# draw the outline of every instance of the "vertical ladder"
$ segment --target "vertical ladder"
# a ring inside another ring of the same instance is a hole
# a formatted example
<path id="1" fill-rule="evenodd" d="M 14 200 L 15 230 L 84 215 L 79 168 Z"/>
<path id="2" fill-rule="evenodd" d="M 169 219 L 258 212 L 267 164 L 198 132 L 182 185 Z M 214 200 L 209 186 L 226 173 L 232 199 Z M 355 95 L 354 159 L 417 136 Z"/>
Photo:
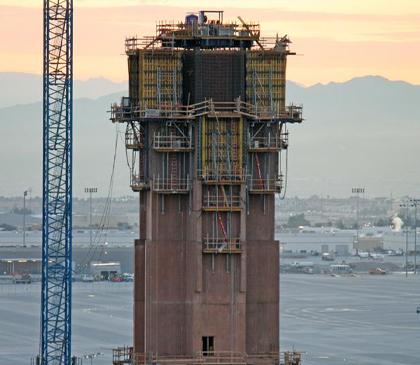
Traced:
<path id="1" fill-rule="evenodd" d="M 239 126 L 237 122 L 232 122 L 232 127 L 230 132 L 229 130 L 230 136 L 230 140 L 232 171 L 232 175 L 239 175 L 240 173 L 240 168 L 239 164 L 238 151 L 239 147 L 237 143 L 239 142 L 239 137 L 238 139 L 239 134 L 238 129 Z M 235 143 L 231 143 L 235 141 L 237 142 Z"/>
<path id="2" fill-rule="evenodd" d="M 175 153 L 171 153 L 169 154 L 170 174 L 170 185 L 171 189 L 176 189 L 178 173 L 178 163 L 177 156 Z"/>
<path id="3" fill-rule="evenodd" d="M 226 193 L 225 188 L 222 184 L 220 187 L 223 197 L 225 206 L 227 207 L 229 203 L 228 204 L 228 199 Z"/>
<path id="4" fill-rule="evenodd" d="M 140 151 L 139 154 L 139 178 L 140 180 L 144 180 L 145 178 L 145 156 L 144 151 Z"/>
<path id="5" fill-rule="evenodd" d="M 226 244 L 228 244 L 229 240 L 228 241 L 228 237 L 223 221 L 222 216 L 220 211 L 218 211 L 217 214 L 218 223 L 221 230 L 223 234 L 225 241 Z"/>

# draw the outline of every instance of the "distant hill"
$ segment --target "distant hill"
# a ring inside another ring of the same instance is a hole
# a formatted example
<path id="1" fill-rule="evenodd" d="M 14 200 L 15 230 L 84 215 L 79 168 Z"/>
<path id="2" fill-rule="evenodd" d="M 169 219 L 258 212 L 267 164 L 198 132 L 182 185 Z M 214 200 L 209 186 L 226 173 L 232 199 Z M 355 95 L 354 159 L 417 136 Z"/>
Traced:
<path id="1" fill-rule="evenodd" d="M 40 195 L 42 184 L 42 104 L 40 102 L 0 109 L 0 195 L 21 195 L 26 188 L 32 187 L 33 195 Z M 116 131 L 117 126 L 113 125 L 110 120 L 107 112 L 110 108 L 111 103 L 118 101 L 124 93 L 116 93 L 96 99 L 77 99 L 74 103 L 74 194 L 83 198 L 83 191 L 86 186 L 99 186 L 98 196 L 103 196 L 107 194 L 113 160 Z M 123 147 L 123 139 L 120 134 L 116 173 L 114 185 L 116 195 L 129 195 L 129 177 L 125 151 Z M 119 130 L 124 131 L 123 125 Z"/>
<path id="2" fill-rule="evenodd" d="M 288 100 L 304 105 L 305 122 L 301 125 L 291 126 L 288 172 L 288 196 L 320 194 L 334 196 L 350 196 L 352 186 L 365 186 L 370 196 L 381 196 L 410 194 L 420 196 L 420 164 L 417 159 L 420 154 L 420 86 L 368 76 L 341 83 L 321 84 L 306 88 L 292 82 L 288 83 Z M 0 108 L 0 195 L 19 195 L 31 185 L 35 196 L 41 192 L 42 104 L 37 103 Z M 118 101 L 125 92 L 117 92 L 94 99 L 82 98 L 75 100 L 74 167 L 75 194 L 82 197 L 84 186 L 98 186 L 103 196 L 106 192 L 112 165 L 116 127 L 109 121 L 107 112 L 112 102 Z M 120 139 L 116 171 L 115 195 L 129 194 L 126 156 Z M 124 84 L 115 84 L 107 80 L 95 81 L 89 80 L 79 88 L 79 96 L 82 92 L 98 95 L 103 91 L 123 88 Z M 17 96 L 14 100 L 9 96 L 8 104 L 14 104 L 24 96 Z M 2 86 L 1 93 L 6 93 Z M 12 93 L 20 94 L 13 89 Z"/>
<path id="3" fill-rule="evenodd" d="M 25 104 L 42 101 L 42 76 L 33 74 L 21 73 L 12 73 L 0 72 L 0 108 L 7 107 L 19 104 Z M 127 88 L 127 82 L 117 83 L 101 78 L 97 78 L 84 81 L 74 80 L 74 98 L 96 98 L 105 95 L 118 92 L 124 92 Z"/>
<path id="4" fill-rule="evenodd" d="M 308 195 L 315 193 L 334 196 L 350 196 L 352 186 L 364 186 L 370 196 L 382 196 L 410 194 L 420 196 L 420 164 L 418 160 L 420 153 L 420 87 L 403 82 L 391 81 L 381 77 L 368 76 L 354 79 L 344 83 L 332 83 L 304 88 L 292 83 L 288 87 L 288 100 L 304 104 L 304 116 L 306 120 L 304 124 L 290 128 L 289 194 Z"/>

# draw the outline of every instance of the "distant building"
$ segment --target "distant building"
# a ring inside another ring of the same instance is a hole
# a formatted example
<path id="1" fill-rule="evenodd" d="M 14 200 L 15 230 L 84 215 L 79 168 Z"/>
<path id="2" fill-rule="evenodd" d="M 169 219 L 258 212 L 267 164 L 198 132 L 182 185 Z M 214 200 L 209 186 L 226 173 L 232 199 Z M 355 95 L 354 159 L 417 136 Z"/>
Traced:
<path id="1" fill-rule="evenodd" d="M 336 245 L 335 247 L 335 251 L 337 256 L 349 256 L 349 246 L 347 245 Z"/>
<path id="2" fill-rule="evenodd" d="M 42 259 L 31 259 L 11 258 L 6 259 L 0 259 L 0 274 L 2 275 L 25 274 L 23 273 L 40 275 L 42 272 Z"/>
<path id="3" fill-rule="evenodd" d="M 330 265 L 330 269 L 331 273 L 340 274 L 344 274 L 353 272 L 350 266 L 346 264 L 333 264 L 335 265 Z"/>
<path id="4" fill-rule="evenodd" d="M 384 242 L 382 237 L 359 237 L 358 241 L 353 242 L 353 249 L 359 251 L 365 251 L 370 252 L 374 251 L 378 249 L 383 249 L 384 245 Z"/>
<path id="5" fill-rule="evenodd" d="M 94 276 L 98 276 L 105 280 L 111 279 L 113 277 L 121 274 L 121 266 L 120 262 L 110 262 L 92 261 L 90 264 L 90 273 Z"/>

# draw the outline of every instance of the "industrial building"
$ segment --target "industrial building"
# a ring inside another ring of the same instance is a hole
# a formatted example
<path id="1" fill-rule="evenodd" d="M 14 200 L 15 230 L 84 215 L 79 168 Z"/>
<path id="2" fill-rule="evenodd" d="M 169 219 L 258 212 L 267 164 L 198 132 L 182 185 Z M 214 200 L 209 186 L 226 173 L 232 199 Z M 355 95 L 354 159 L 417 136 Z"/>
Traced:
<path id="1" fill-rule="evenodd" d="M 280 360 L 279 337 L 279 244 L 274 238 L 275 194 L 281 193 L 285 179 L 281 153 L 288 148 L 287 123 L 302 123 L 302 110 L 300 106 L 286 106 L 286 60 L 292 53 L 289 49 L 290 40 L 286 37 L 262 38 L 258 23 L 245 22 L 240 16 L 237 21 L 225 22 L 223 11 L 202 11 L 187 15 L 183 22 L 158 22 L 155 36 L 139 38 L 127 38 L 125 43 L 129 74 L 129 96 L 111 107 L 112 122 L 126 124 L 126 147 L 131 155 L 131 188 L 140 195 L 139 236 L 135 244 L 134 347 L 117 349 L 114 354 L 114 364 L 156 364 L 214 362 L 229 364 L 278 364 Z M 287 353 L 284 360 L 289 364 L 300 364 L 300 354 Z"/>
<path id="2" fill-rule="evenodd" d="M 120 262 L 107 262 L 97 261 L 93 261 L 91 262 L 90 263 L 90 272 L 93 276 L 98 277 L 103 280 L 109 280 L 116 276 L 121 274 L 121 266 Z"/>
<path id="3" fill-rule="evenodd" d="M 32 274 L 39 275 L 41 274 L 42 266 L 42 261 L 37 258 L 28 258 L 30 259 L 24 258 L 0 258 L 0 275 L 28 274 Z"/>

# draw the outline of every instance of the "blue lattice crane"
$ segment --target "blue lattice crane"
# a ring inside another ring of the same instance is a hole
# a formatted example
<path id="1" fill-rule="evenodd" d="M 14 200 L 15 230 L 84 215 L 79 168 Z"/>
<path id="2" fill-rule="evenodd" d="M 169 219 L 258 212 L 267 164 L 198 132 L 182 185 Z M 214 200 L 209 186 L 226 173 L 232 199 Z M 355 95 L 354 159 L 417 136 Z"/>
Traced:
<path id="1" fill-rule="evenodd" d="M 40 358 L 42 365 L 71 365 L 71 322 L 72 238 L 72 126 L 73 34 L 73 0 L 44 0 L 44 61 L 43 94 L 43 197 L 42 276 L 41 329 Z"/>

